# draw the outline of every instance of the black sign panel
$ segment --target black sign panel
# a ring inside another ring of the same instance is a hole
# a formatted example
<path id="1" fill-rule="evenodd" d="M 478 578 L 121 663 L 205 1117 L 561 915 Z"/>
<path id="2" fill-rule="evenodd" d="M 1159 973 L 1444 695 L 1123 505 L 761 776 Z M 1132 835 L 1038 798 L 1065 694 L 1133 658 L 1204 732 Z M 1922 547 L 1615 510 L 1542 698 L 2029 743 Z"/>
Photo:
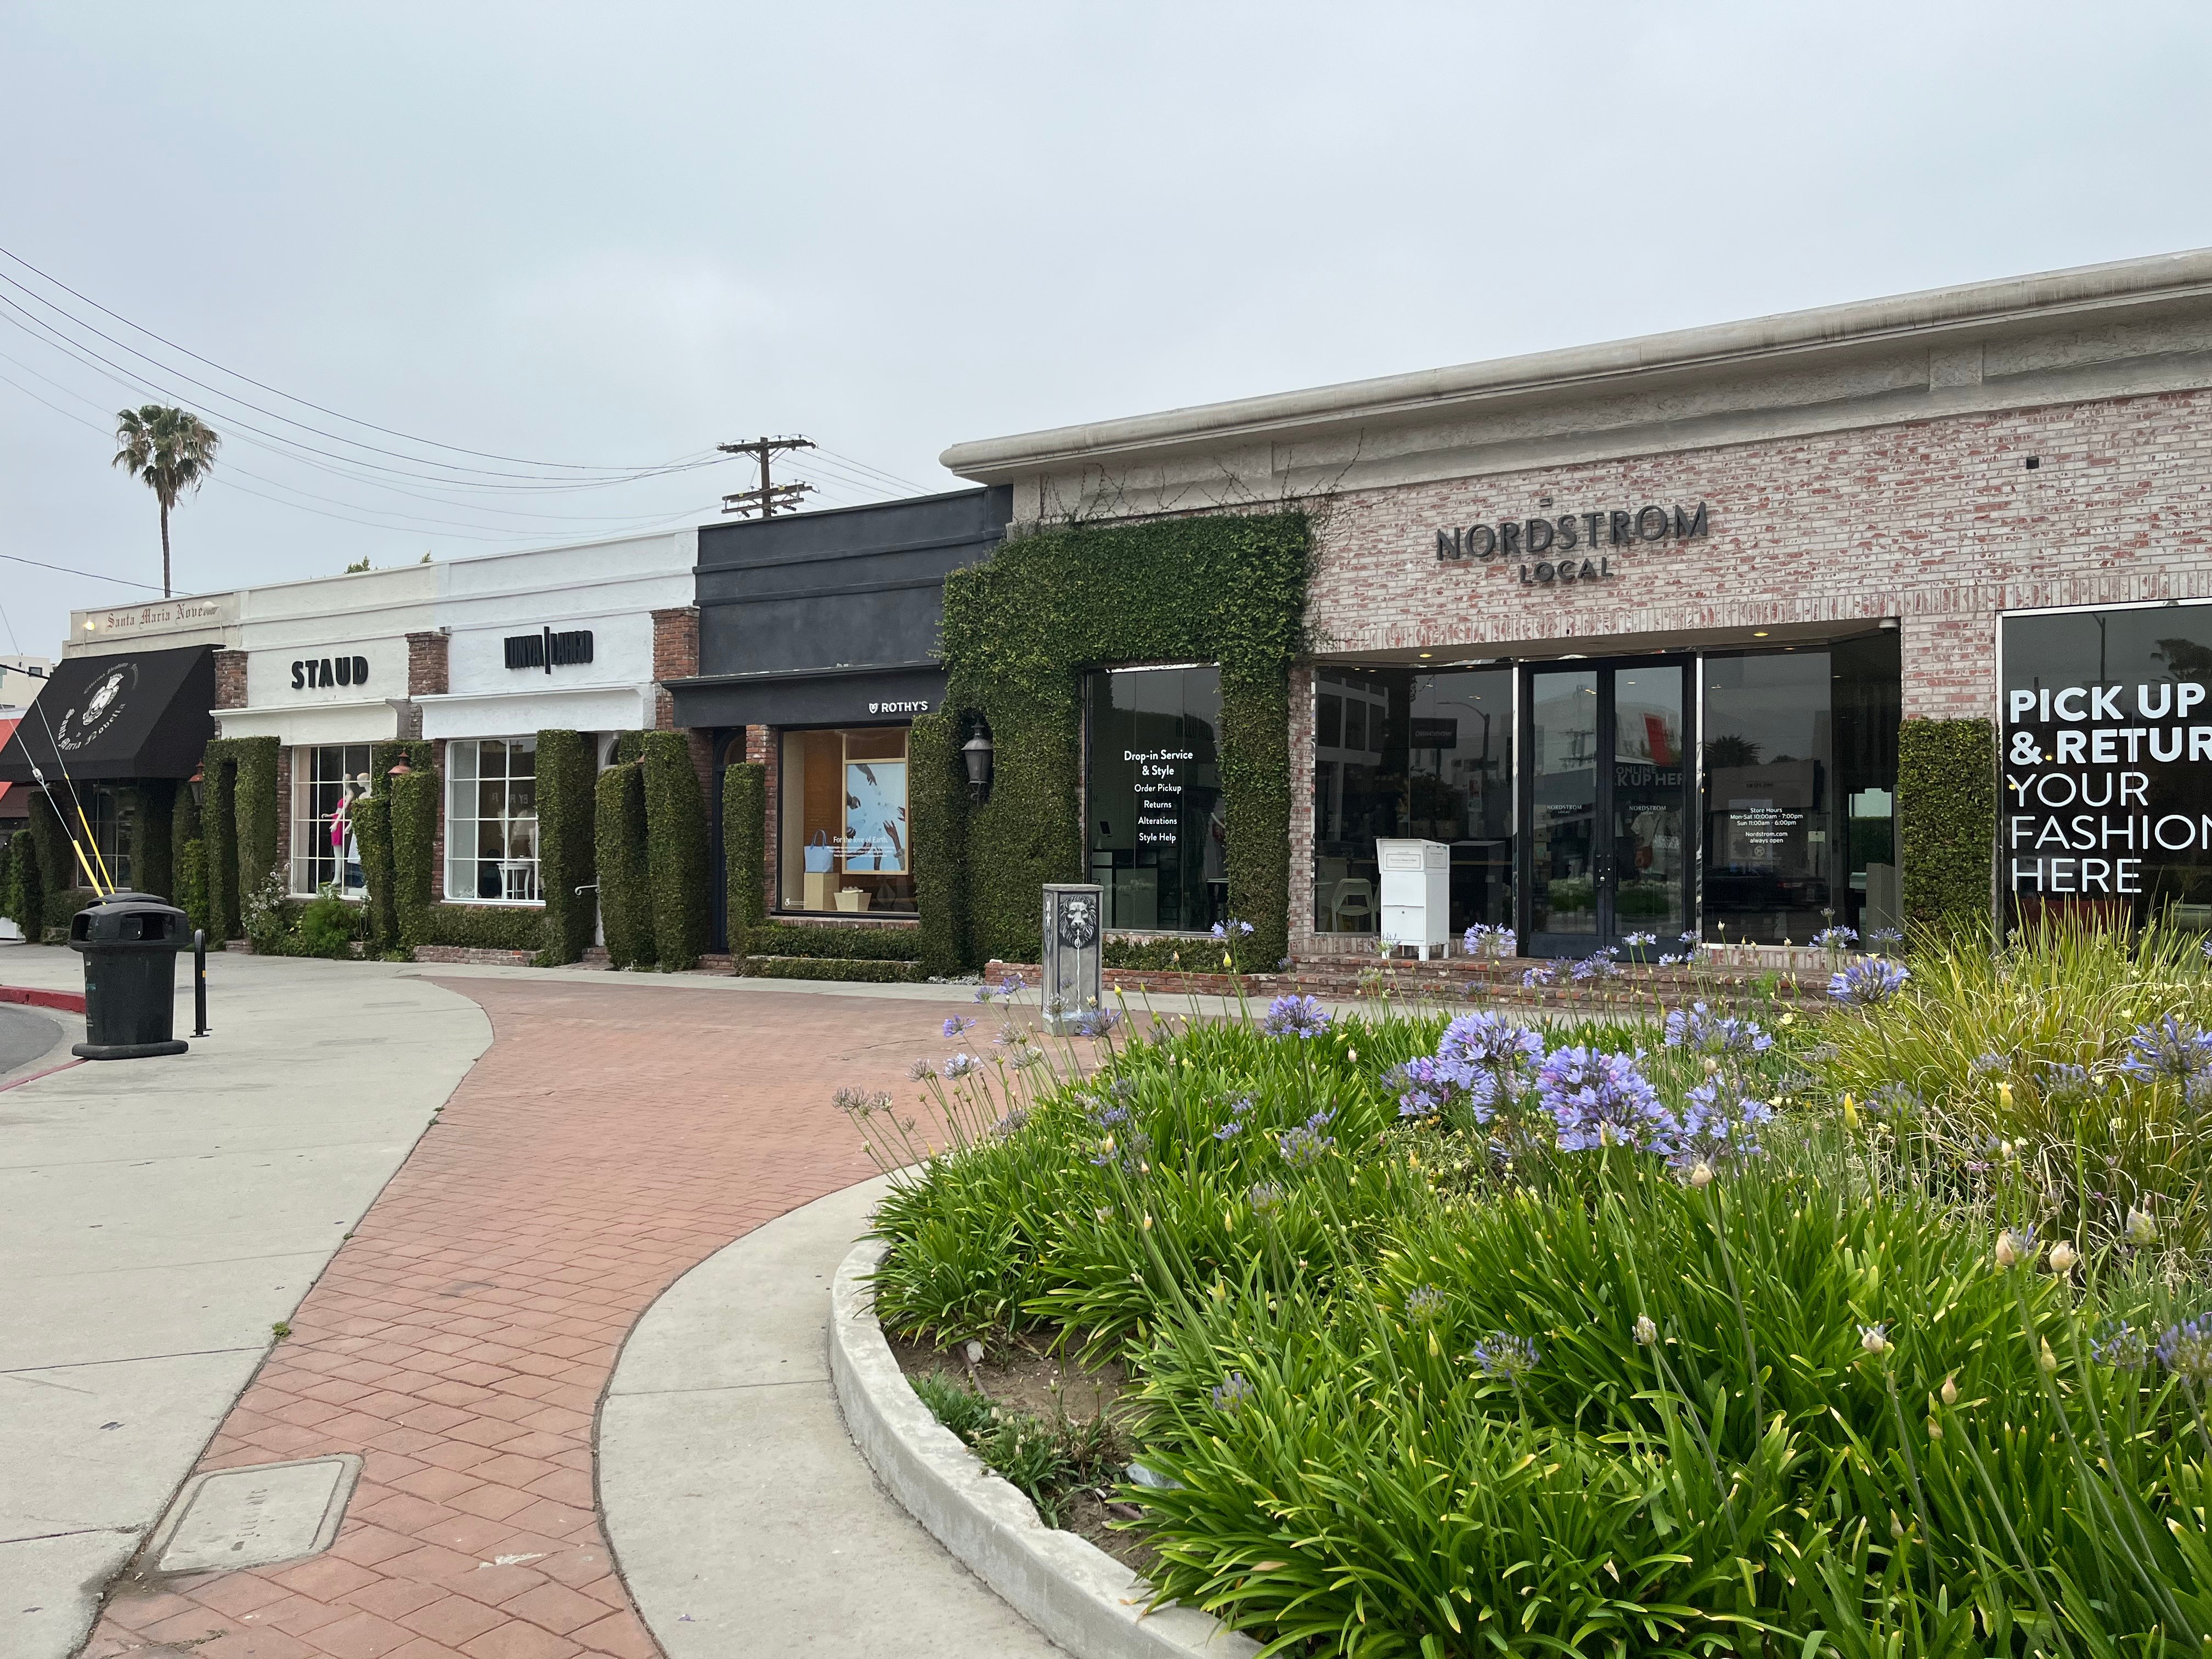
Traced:
<path id="1" fill-rule="evenodd" d="M 2162 605 L 2006 617 L 2001 620 L 2003 654 L 1999 817 L 1999 883 L 2019 915 L 2048 906 L 2108 909 L 2142 920 L 2171 905 L 2191 907 L 2191 923 L 2212 926 L 2212 607 Z"/>
<path id="2" fill-rule="evenodd" d="M 594 641 L 592 629 L 556 632 L 543 627 L 538 634 L 504 638 L 505 665 L 510 670 L 538 668 L 550 673 L 555 667 L 587 664 L 593 660 Z"/>

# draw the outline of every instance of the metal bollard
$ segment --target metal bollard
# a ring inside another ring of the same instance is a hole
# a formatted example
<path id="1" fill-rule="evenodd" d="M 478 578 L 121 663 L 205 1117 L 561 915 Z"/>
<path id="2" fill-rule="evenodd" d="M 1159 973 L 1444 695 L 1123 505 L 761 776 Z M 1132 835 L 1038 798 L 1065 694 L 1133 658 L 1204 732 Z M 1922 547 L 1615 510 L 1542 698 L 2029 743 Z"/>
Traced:
<path id="1" fill-rule="evenodd" d="M 193 936 L 195 1026 L 193 1037 L 204 1037 L 210 1034 L 207 1023 L 206 937 L 204 930 L 196 929 Z"/>

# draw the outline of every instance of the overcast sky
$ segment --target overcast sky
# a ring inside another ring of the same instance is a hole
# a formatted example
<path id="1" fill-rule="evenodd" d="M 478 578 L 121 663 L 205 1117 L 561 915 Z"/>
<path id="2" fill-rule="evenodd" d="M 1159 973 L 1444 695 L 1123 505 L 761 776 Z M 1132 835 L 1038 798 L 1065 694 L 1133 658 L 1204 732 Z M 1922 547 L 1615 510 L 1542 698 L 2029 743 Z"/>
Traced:
<path id="1" fill-rule="evenodd" d="M 155 500 L 108 463 L 114 410 L 150 400 L 91 357 L 201 407 L 226 437 L 214 483 L 179 507 L 173 531 L 180 592 L 579 538 L 651 520 L 710 520 L 741 464 L 550 493 L 548 462 L 607 469 L 658 465 L 763 433 L 805 433 L 832 452 L 807 470 L 833 505 L 957 485 L 934 459 L 951 441 L 2209 244 L 2204 85 L 2212 64 L 2212 9 L 2201 5 L 1313 5 L 799 4 L 88 5 L 71 2 L 0 12 L 0 139 L 9 157 L 0 247 L 142 328 L 276 391 L 245 386 L 1 260 L 0 270 L 77 319 L 1 285 L 1 553 L 96 574 L 89 578 L 0 561 L 0 606 L 25 650 L 54 651 L 71 607 L 139 597 L 161 579 Z"/>

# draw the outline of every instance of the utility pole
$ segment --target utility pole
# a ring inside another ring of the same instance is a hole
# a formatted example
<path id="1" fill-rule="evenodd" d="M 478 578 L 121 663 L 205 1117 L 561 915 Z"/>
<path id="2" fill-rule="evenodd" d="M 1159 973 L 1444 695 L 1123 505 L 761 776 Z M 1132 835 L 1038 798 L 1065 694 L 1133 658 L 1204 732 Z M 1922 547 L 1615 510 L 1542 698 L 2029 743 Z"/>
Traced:
<path id="1" fill-rule="evenodd" d="M 801 482 L 776 484 L 771 478 L 771 459 L 776 453 L 814 448 L 812 441 L 804 437 L 762 437 L 756 440 L 716 446 L 721 453 L 753 455 L 759 468 L 759 487 L 724 496 L 722 512 L 744 517 L 757 514 L 765 520 L 781 512 L 798 511 L 800 496 L 815 491 L 811 484 Z"/>

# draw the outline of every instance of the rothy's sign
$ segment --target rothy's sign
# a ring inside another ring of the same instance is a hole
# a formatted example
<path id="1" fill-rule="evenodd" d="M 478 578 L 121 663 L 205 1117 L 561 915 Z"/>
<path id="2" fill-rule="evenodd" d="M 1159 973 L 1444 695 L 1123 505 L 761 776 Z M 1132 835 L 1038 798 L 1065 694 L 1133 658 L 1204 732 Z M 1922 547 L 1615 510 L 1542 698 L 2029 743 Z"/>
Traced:
<path id="1" fill-rule="evenodd" d="M 2169 904 L 2205 907 L 2203 919 L 2212 921 L 2212 608 L 2156 606 L 2005 617 L 2002 621 L 2004 655 L 1998 837 L 2002 886 L 2014 900 L 2105 900 L 2141 912 Z"/>
<path id="2" fill-rule="evenodd" d="M 1436 556 L 1440 562 L 1506 562 L 1526 586 L 1613 579 L 1610 550 L 1704 538 L 1709 534 L 1708 505 L 1700 500 L 1692 509 L 1649 505 L 1638 509 L 1593 511 L 1481 524 L 1436 531 Z"/>

